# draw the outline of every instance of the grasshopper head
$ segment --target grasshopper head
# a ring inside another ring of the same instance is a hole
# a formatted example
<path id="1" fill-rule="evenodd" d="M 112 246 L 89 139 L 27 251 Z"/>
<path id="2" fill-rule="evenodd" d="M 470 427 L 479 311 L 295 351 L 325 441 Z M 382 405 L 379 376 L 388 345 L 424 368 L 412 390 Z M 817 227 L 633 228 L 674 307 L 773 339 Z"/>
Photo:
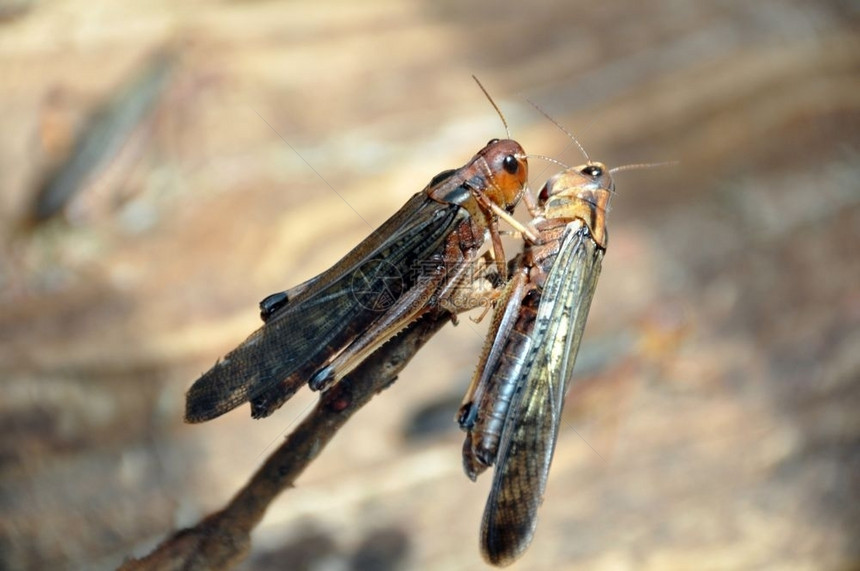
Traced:
<path id="1" fill-rule="evenodd" d="M 516 141 L 509 139 L 493 139 L 475 156 L 482 158 L 488 171 L 482 174 L 488 178 L 485 193 L 490 200 L 505 210 L 512 211 L 521 197 L 528 180 L 528 164 L 525 151 Z"/>
<path id="2" fill-rule="evenodd" d="M 596 242 L 605 249 L 606 243 L 606 215 L 611 197 L 615 191 L 614 182 L 608 168 L 604 164 L 596 162 L 589 163 L 568 169 L 557 174 L 549 179 L 540 191 L 538 199 L 547 219 L 556 218 L 582 219 L 588 226 Z"/>

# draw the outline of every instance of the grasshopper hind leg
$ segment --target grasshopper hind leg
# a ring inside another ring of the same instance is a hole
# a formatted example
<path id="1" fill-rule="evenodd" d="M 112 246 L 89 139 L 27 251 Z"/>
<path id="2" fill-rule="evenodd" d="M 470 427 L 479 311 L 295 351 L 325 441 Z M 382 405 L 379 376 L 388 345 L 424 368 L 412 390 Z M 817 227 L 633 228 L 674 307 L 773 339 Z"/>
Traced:
<path id="1" fill-rule="evenodd" d="M 289 297 L 286 291 L 274 293 L 259 301 L 260 315 L 261 320 L 265 323 L 279 310 L 284 307 L 289 303 Z"/>
<path id="2" fill-rule="evenodd" d="M 311 390 L 318 391 L 328 388 L 335 380 L 335 370 L 330 364 L 316 373 L 309 382 L 309 386 Z"/>

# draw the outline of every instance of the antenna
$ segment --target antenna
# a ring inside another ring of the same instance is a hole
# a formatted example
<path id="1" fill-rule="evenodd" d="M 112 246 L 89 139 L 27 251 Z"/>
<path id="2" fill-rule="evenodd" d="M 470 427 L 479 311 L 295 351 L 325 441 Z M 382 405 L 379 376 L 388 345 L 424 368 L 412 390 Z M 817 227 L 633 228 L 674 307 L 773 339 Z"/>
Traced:
<path id="1" fill-rule="evenodd" d="M 649 163 L 628 164 L 616 167 L 610 169 L 608 173 L 612 174 L 622 171 L 641 169 L 658 168 L 668 166 L 675 166 L 679 164 L 679 161 L 665 161 L 667 162 Z"/>
<path id="2" fill-rule="evenodd" d="M 503 123 L 508 139 L 511 139 L 511 136 L 509 128 L 505 118 L 503 114 L 488 92 L 481 83 L 473 73 L 472 77 L 489 101 L 496 111 L 500 117 Z"/>
<path id="3" fill-rule="evenodd" d="M 566 169 L 570 169 L 570 166 L 562 162 L 552 158 L 544 155 L 534 154 L 529 154 L 525 156 L 528 158 L 536 158 L 544 160 L 553 163 Z"/>
<path id="4" fill-rule="evenodd" d="M 583 155 L 586 159 L 588 164 L 593 163 L 582 145 L 574 135 L 552 117 L 538 104 L 527 98 L 528 103 L 532 105 L 537 110 L 554 124 L 561 130 L 570 137 L 580 150 Z"/>

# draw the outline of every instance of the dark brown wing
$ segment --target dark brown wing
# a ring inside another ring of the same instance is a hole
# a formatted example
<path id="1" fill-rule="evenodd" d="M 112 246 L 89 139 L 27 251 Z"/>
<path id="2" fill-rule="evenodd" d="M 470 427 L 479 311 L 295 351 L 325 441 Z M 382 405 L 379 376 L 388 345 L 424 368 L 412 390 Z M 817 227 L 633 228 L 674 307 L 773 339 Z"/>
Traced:
<path id="1" fill-rule="evenodd" d="M 422 192 L 415 195 L 393 216 L 329 270 L 310 281 L 297 296 L 275 312 L 266 323 L 197 380 L 187 393 L 186 418 L 187 422 L 200 422 L 214 418 L 249 400 L 264 395 L 264 404 L 254 416 L 267 416 L 307 381 L 310 376 L 372 323 L 387 307 L 386 295 L 396 297 L 420 283 L 421 262 L 443 252 L 445 238 L 469 215 L 458 206 L 441 204 L 430 199 Z"/>

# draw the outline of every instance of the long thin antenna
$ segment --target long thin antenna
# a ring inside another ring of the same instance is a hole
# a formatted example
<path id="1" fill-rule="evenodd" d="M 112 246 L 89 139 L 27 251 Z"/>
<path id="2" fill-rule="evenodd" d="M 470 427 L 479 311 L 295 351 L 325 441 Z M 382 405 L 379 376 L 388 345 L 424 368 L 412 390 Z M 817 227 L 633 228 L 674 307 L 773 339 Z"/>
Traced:
<path id="1" fill-rule="evenodd" d="M 536 158 L 544 160 L 553 163 L 566 169 L 570 169 L 570 166 L 562 162 L 552 158 L 544 155 L 534 154 L 529 154 L 525 156 L 528 158 Z"/>
<path id="2" fill-rule="evenodd" d="M 640 169 L 658 168 L 661 167 L 678 165 L 680 161 L 664 161 L 666 162 L 652 163 L 643 163 L 622 165 L 622 166 L 612 168 L 608 171 L 611 174 L 622 171 Z"/>
<path id="3" fill-rule="evenodd" d="M 570 137 L 580 150 L 583 155 L 586 159 L 588 164 L 593 163 L 582 145 L 574 135 L 552 117 L 538 104 L 527 98 L 528 103 L 532 105 L 537 110 L 554 124 L 561 130 Z"/>
<path id="4" fill-rule="evenodd" d="M 473 73 L 472 77 L 485 95 L 500 117 L 503 123 L 508 139 L 511 139 L 511 134 L 508 125 L 504 116 L 500 109 L 494 101 L 488 92 L 481 83 Z"/>

